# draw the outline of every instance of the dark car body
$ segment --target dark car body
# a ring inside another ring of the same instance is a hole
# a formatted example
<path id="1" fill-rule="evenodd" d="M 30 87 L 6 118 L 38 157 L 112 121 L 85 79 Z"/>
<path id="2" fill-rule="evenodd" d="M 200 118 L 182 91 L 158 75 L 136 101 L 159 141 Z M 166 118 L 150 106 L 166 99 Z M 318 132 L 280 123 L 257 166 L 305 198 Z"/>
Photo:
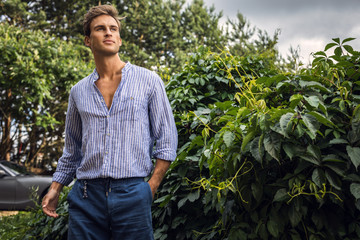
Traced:
<path id="1" fill-rule="evenodd" d="M 48 176 L 40 176 L 27 172 L 22 166 L 6 161 L 0 161 L 0 210 L 24 210 L 36 206 L 32 198 L 32 194 L 36 188 L 37 189 L 36 193 L 40 201 L 47 192 L 52 182 L 52 177 Z"/>

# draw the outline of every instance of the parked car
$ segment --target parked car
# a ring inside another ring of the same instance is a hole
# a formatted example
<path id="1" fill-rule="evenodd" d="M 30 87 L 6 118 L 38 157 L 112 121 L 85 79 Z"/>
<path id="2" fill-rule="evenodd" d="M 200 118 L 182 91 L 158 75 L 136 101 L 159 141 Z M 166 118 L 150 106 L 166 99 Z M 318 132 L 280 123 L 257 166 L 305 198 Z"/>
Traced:
<path id="1" fill-rule="evenodd" d="M 12 162 L 6 161 L 0 161 L 0 210 L 24 210 L 36 206 L 32 198 L 32 194 L 36 188 L 37 190 L 36 195 L 37 193 L 39 204 L 42 198 L 47 192 L 52 182 L 52 177 L 48 176 L 39 176 L 29 172 L 23 167 L 19 165 Z"/>

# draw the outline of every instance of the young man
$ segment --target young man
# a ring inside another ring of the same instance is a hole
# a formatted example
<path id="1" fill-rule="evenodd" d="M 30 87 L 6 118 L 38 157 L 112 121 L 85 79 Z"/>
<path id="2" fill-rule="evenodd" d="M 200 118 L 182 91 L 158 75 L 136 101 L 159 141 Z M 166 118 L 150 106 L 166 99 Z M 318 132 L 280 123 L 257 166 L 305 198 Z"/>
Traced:
<path id="1" fill-rule="evenodd" d="M 53 177 L 53 182 L 48 193 L 43 199 L 42 206 L 45 214 L 52 217 L 57 217 L 56 208 L 60 192 L 64 185 L 68 185 L 76 175 L 77 180 L 68 196 L 69 208 L 69 239 L 117 239 L 128 240 L 153 239 L 151 215 L 151 205 L 154 195 L 162 180 L 170 164 L 176 158 L 177 138 L 177 131 L 172 113 L 162 81 L 155 73 L 121 60 L 118 54 L 122 41 L 120 37 L 120 26 L 117 10 L 108 4 L 90 8 L 84 19 L 85 45 L 91 48 L 95 60 L 96 68 L 93 73 L 80 81 L 71 89 L 66 119 L 65 142 L 64 151 Z M 152 173 L 148 183 L 143 180 Z M 153 169 L 152 157 L 157 160 Z"/>

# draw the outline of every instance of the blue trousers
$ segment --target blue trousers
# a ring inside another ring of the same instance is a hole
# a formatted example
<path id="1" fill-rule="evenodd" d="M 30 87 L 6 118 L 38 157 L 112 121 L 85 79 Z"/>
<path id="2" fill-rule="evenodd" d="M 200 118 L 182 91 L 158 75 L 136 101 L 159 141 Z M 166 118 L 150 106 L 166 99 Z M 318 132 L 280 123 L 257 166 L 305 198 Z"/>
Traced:
<path id="1" fill-rule="evenodd" d="M 69 219 L 68 240 L 149 240 L 153 240 L 152 218 L 151 214 L 152 194 L 149 184 L 142 178 L 117 179 L 103 178 L 105 179 L 83 180 L 77 180 L 68 196 L 69 210 Z"/>

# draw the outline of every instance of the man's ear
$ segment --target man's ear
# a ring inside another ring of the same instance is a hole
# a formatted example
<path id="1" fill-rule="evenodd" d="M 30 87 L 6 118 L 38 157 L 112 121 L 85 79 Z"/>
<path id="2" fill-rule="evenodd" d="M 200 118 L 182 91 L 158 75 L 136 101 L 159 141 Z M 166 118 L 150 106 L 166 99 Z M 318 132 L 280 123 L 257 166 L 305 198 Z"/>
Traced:
<path id="1" fill-rule="evenodd" d="M 84 41 L 84 43 L 87 47 L 91 47 L 90 39 L 89 36 L 85 36 Z"/>

